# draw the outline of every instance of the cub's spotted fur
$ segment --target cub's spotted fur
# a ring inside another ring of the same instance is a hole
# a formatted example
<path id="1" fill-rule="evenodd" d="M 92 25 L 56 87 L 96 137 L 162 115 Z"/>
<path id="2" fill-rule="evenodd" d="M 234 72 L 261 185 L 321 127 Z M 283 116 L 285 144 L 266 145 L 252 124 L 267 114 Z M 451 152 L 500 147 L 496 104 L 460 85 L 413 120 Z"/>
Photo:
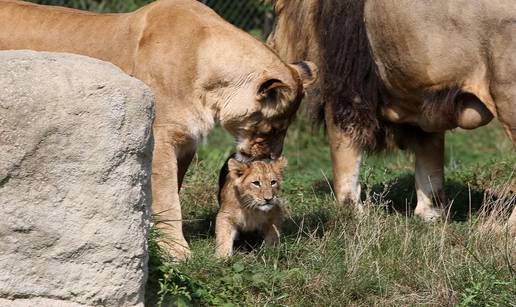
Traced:
<path id="1" fill-rule="evenodd" d="M 266 244 L 273 245 L 279 243 L 280 232 L 283 216 L 279 200 L 277 196 L 282 178 L 282 172 L 287 163 L 286 159 L 282 157 L 271 162 L 261 161 L 254 161 L 247 163 L 240 162 L 231 156 L 221 170 L 219 180 L 219 193 L 218 198 L 220 207 L 216 220 L 216 254 L 220 257 L 227 257 L 232 255 L 233 243 L 239 231 L 258 231 L 262 233 Z"/>

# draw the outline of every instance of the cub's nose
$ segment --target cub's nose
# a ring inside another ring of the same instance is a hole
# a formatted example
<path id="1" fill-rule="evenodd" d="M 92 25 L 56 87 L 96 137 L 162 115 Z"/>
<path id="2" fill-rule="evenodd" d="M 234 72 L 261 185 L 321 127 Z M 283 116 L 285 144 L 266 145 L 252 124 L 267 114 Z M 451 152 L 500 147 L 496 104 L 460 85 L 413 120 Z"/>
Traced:
<path id="1" fill-rule="evenodd" d="M 266 203 L 270 203 L 273 199 L 273 197 L 269 197 L 271 198 L 264 198 L 264 199 Z"/>

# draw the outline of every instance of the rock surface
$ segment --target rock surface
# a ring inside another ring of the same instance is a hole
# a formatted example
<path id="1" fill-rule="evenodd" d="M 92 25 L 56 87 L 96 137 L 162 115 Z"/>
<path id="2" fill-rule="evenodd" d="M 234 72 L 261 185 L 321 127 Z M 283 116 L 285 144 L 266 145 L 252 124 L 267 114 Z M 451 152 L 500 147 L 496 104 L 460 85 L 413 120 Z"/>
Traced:
<path id="1" fill-rule="evenodd" d="M 26 51 L 0 51 L 0 306 L 143 306 L 144 287 L 147 275 L 147 237 L 150 221 L 150 197 L 151 127 L 153 116 L 153 98 L 149 89 L 141 82 L 126 75 L 112 64 L 77 55 Z"/>

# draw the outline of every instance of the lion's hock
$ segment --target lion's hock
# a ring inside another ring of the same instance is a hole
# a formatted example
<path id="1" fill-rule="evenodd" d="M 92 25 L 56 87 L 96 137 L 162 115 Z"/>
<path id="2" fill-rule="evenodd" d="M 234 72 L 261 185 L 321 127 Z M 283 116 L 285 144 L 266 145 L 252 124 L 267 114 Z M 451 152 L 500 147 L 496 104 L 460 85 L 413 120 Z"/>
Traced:
<path id="1" fill-rule="evenodd" d="M 153 98 L 149 89 L 141 82 L 126 75 L 113 65 L 86 57 L 67 54 L 40 53 L 29 51 L 0 51 L 0 306 L 143 306 L 144 285 L 146 280 L 147 249 L 146 242 L 150 217 L 150 186 L 151 128 L 153 116 Z"/>

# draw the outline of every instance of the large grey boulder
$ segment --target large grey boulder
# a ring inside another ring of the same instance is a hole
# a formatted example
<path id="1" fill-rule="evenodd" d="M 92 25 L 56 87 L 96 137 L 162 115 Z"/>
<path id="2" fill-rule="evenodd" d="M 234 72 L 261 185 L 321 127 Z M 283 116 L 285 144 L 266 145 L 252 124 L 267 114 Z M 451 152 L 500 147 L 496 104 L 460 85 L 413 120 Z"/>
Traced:
<path id="1" fill-rule="evenodd" d="M 151 126 L 153 117 L 153 98 L 149 89 L 141 82 L 126 75 L 112 64 L 77 55 L 26 51 L 0 51 L 0 306 L 142 306 L 147 272 L 147 247 L 146 242 L 150 221 L 150 197 Z"/>

